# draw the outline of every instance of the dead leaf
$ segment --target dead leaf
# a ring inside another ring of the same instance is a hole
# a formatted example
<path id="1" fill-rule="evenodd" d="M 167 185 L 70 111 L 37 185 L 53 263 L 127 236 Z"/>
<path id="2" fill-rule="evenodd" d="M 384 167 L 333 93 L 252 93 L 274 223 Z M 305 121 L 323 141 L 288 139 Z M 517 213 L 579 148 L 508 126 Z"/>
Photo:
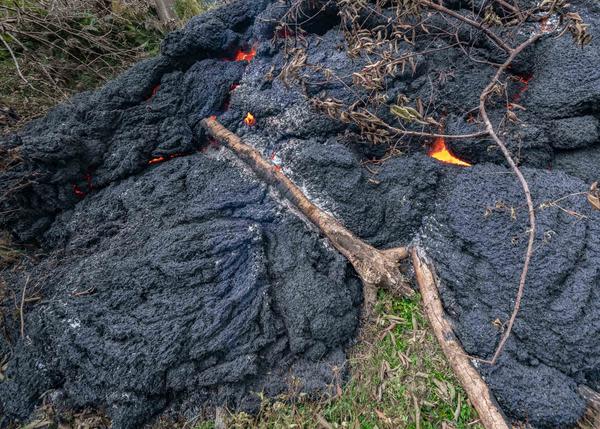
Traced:
<path id="1" fill-rule="evenodd" d="M 383 423 L 391 424 L 391 419 L 385 415 L 385 413 L 377 409 L 375 409 L 375 413 L 376 413 L 380 421 L 385 422 Z"/>
<path id="2" fill-rule="evenodd" d="M 326 429 L 333 429 L 333 427 L 321 414 L 317 414 L 317 419 L 319 426 L 320 427 Z"/>
<path id="3" fill-rule="evenodd" d="M 517 123 L 521 121 L 519 119 L 518 117 L 513 111 L 509 110 L 508 110 L 506 114 L 508 120 L 513 123 Z"/>
<path id="4" fill-rule="evenodd" d="M 587 197 L 589 202 L 595 210 L 600 210 L 600 190 L 598 187 L 598 182 L 594 182 L 591 186 Z"/>
<path id="5" fill-rule="evenodd" d="M 498 318 L 496 318 L 492 323 L 497 329 L 501 329 L 503 325 L 502 321 Z"/>

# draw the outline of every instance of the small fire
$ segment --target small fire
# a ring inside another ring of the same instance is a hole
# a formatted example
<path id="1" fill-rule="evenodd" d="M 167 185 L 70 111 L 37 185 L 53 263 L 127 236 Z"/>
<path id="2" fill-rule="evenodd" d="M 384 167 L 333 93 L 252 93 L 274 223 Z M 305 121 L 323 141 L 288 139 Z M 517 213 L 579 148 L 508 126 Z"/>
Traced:
<path id="1" fill-rule="evenodd" d="M 245 61 L 249 62 L 255 57 L 256 53 L 256 49 L 253 47 L 247 52 L 242 51 L 244 50 L 239 49 L 236 53 L 236 54 L 234 58 L 235 61 Z"/>
<path id="2" fill-rule="evenodd" d="M 246 125 L 251 127 L 255 125 L 256 124 L 256 120 L 253 114 L 249 112 L 248 113 L 245 118 L 244 121 Z"/>
<path id="3" fill-rule="evenodd" d="M 432 148 L 429 153 L 429 156 L 438 160 L 442 162 L 467 167 L 472 165 L 456 157 L 452 154 L 447 146 L 444 138 L 441 137 L 436 139 L 434 143 Z"/>

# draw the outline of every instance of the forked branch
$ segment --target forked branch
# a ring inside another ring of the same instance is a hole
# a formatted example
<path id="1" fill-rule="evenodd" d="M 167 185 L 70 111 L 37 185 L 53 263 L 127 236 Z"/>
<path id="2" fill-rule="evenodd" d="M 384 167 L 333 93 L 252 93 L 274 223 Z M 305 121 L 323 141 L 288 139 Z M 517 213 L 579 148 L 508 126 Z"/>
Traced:
<path id="1" fill-rule="evenodd" d="M 399 268 L 399 262 L 409 256 L 406 248 L 397 248 L 380 251 L 357 237 L 332 216 L 326 213 L 309 200 L 297 186 L 282 172 L 272 164 L 265 160 L 257 150 L 242 142 L 239 137 L 221 125 L 216 119 L 207 118 L 200 123 L 211 136 L 234 152 L 236 156 L 249 166 L 260 179 L 274 188 L 286 199 L 291 203 L 314 225 L 328 238 L 331 243 L 352 265 L 364 284 L 365 308 L 368 312 L 375 302 L 377 289 L 382 288 L 387 290 L 394 294 L 407 297 L 413 295 L 414 291 L 410 288 L 409 283 Z"/>

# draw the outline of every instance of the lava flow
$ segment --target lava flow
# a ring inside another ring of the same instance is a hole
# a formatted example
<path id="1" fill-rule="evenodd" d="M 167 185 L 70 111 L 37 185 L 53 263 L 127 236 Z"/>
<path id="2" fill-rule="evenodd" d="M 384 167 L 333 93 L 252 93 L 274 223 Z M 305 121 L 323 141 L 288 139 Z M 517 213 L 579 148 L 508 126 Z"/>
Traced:
<path id="1" fill-rule="evenodd" d="M 468 167 L 473 165 L 458 158 L 452 154 L 447 146 L 444 138 L 440 137 L 435 140 L 435 141 L 429 153 L 429 156 L 438 160 L 445 163 Z"/>
<path id="2" fill-rule="evenodd" d="M 534 76 L 530 74 L 523 76 L 517 76 L 517 80 L 521 85 L 521 87 L 516 94 L 512 97 L 512 102 L 508 104 L 508 109 L 513 110 L 515 106 L 514 105 L 519 103 L 521 99 L 524 94 L 529 88 L 529 84 L 533 77 Z"/>
<path id="3" fill-rule="evenodd" d="M 255 125 L 256 124 L 256 120 L 253 114 L 249 112 L 248 113 L 245 118 L 244 121 L 245 124 L 251 127 Z"/>
<path id="4" fill-rule="evenodd" d="M 247 52 L 242 51 L 244 50 L 239 49 L 236 53 L 234 59 L 236 61 L 245 61 L 249 62 L 255 57 L 256 53 L 256 49 L 253 47 Z"/>

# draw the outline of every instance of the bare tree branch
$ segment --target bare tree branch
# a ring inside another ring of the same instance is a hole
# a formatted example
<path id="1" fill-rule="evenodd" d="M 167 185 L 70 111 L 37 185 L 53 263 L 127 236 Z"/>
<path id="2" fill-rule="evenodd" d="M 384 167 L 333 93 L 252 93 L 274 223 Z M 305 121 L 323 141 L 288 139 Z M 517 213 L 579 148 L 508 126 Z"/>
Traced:
<path id="1" fill-rule="evenodd" d="M 527 202 L 529 221 L 530 226 L 528 232 L 529 236 L 528 243 L 518 289 L 512 313 L 505 331 L 490 362 L 492 365 L 496 363 L 510 335 L 517 315 L 519 311 L 523 295 L 530 262 L 533 254 L 533 248 L 536 230 L 536 222 L 535 211 L 528 183 L 513 158 L 505 144 L 498 136 L 488 116 L 486 109 L 486 103 L 500 79 L 501 75 L 505 72 L 508 67 L 521 52 L 538 41 L 543 35 L 541 32 L 531 37 L 526 41 L 511 51 L 509 57 L 501 67 L 499 67 L 495 75 L 487 87 L 481 93 L 480 100 L 479 111 L 487 131 L 492 138 L 501 150 L 506 160 L 517 177 L 522 188 Z"/>
<path id="2" fill-rule="evenodd" d="M 375 248 L 357 237 L 332 216 L 322 210 L 312 203 L 296 185 L 275 166 L 264 159 L 257 150 L 242 142 L 240 138 L 220 124 L 216 119 L 208 118 L 201 121 L 204 129 L 213 137 L 233 151 L 237 157 L 250 167 L 259 178 L 276 189 L 283 197 L 291 203 L 314 225 L 327 237 L 332 244 L 352 265 L 364 284 L 365 306 L 368 313 L 375 302 L 377 289 L 382 287 L 397 296 L 411 296 L 415 293 L 410 286 L 408 281 L 399 269 L 399 262 L 408 256 L 408 251 L 404 248 L 381 250 Z"/>

